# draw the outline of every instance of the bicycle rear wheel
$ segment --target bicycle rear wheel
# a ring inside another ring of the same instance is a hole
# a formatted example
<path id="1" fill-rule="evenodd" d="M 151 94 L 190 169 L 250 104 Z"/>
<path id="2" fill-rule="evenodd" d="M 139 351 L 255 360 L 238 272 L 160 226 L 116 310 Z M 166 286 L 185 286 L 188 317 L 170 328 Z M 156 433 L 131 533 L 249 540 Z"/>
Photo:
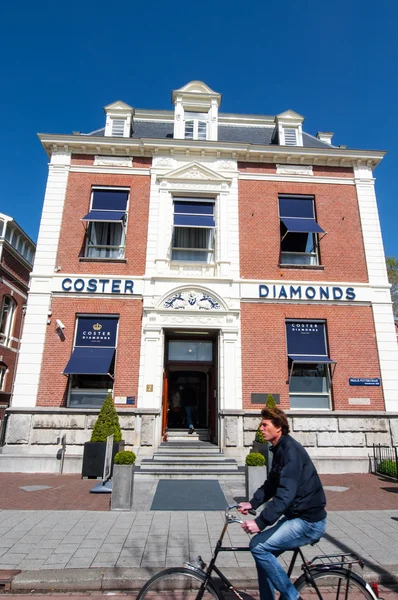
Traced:
<path id="1" fill-rule="evenodd" d="M 315 570 L 311 571 L 312 576 L 324 600 L 343 600 L 347 598 L 350 600 L 377 600 L 370 586 L 360 577 L 354 573 L 350 573 L 345 569 L 332 569 L 328 570 Z M 296 580 L 294 584 L 302 599 L 305 600 L 315 600 L 317 596 L 315 589 L 305 574 L 303 574 Z"/>
<path id="2" fill-rule="evenodd" d="M 172 568 L 166 569 L 153 576 L 141 589 L 137 596 L 137 600 L 151 599 L 168 600 L 195 600 L 202 584 L 206 577 L 200 573 L 187 568 L 180 567 Z M 202 595 L 203 600 L 221 600 L 221 598 L 210 582 Z"/>

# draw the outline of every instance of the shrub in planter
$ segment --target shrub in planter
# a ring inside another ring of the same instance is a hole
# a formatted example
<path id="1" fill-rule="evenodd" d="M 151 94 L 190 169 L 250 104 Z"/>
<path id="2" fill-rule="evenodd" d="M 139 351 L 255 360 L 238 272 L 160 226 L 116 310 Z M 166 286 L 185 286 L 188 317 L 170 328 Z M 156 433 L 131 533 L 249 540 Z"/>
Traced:
<path id="1" fill-rule="evenodd" d="M 114 458 L 114 469 L 112 483 L 111 510 L 130 511 L 132 507 L 133 499 L 134 471 L 134 463 L 136 459 L 135 453 L 128 451 L 119 451 Z"/>
<path id="2" fill-rule="evenodd" d="M 123 450 L 115 454 L 114 459 L 114 464 L 117 465 L 133 465 L 136 459 L 136 456 L 134 452 L 130 451 Z"/>
<path id="3" fill-rule="evenodd" d="M 118 452 L 124 449 L 124 441 L 122 441 L 122 435 L 117 413 L 113 403 L 112 394 L 108 393 L 102 406 L 93 429 L 90 441 L 85 443 L 84 446 L 82 472 L 82 477 L 95 478 L 102 477 L 106 450 L 106 440 L 109 435 L 114 435 L 114 440 L 113 449 L 112 453 L 113 457 Z"/>
<path id="4" fill-rule="evenodd" d="M 246 465 L 253 467 L 257 467 L 264 466 L 265 464 L 265 458 L 261 453 L 251 452 L 253 453 L 249 453 L 246 457 Z"/>
<path id="5" fill-rule="evenodd" d="M 245 461 L 246 465 L 245 469 L 246 497 L 248 501 L 251 499 L 255 491 L 261 486 L 267 478 L 267 468 L 265 465 L 265 457 L 260 453 L 253 452 L 248 454 Z"/>

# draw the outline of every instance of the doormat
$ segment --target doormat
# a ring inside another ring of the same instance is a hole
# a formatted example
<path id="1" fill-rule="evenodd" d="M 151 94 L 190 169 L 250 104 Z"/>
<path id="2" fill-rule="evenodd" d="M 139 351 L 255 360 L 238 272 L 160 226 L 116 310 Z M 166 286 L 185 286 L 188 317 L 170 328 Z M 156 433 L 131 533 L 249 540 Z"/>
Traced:
<path id="1" fill-rule="evenodd" d="M 228 504 L 223 492 L 218 481 L 214 480 L 159 480 L 150 510 L 175 511 L 198 511 L 225 510 Z"/>

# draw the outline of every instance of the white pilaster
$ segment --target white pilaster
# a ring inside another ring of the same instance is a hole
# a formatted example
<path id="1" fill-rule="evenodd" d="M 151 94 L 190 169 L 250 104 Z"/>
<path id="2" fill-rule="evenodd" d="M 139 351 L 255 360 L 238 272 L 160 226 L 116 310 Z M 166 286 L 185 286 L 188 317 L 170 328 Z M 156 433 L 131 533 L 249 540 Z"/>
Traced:
<path id="1" fill-rule="evenodd" d="M 142 336 L 140 368 L 138 397 L 139 406 L 145 409 L 161 408 L 162 404 L 162 394 L 163 382 L 162 378 L 163 372 L 163 336 L 161 328 L 144 328 Z"/>
<path id="2" fill-rule="evenodd" d="M 220 352 L 221 356 L 221 361 L 222 368 L 220 372 L 220 404 L 219 409 L 242 409 L 241 392 L 241 358 L 239 332 L 235 331 L 233 332 L 221 332 L 220 338 L 221 346 Z"/>
<path id="3" fill-rule="evenodd" d="M 71 154 L 67 152 L 53 152 L 51 159 L 40 227 L 28 301 L 15 382 L 11 403 L 12 407 L 32 407 L 36 406 L 47 327 L 48 312 L 50 308 L 51 296 L 51 282 L 55 267 L 67 184 L 70 165 Z"/>
<path id="4" fill-rule="evenodd" d="M 370 167 L 364 166 L 354 167 L 354 172 L 364 244 L 366 260 L 370 285 L 376 287 L 377 296 L 386 296 L 382 292 L 389 288 L 382 237 L 375 193 L 373 175 Z M 398 348 L 391 302 L 379 301 L 375 300 L 372 304 L 382 380 L 386 412 L 398 411 Z"/>

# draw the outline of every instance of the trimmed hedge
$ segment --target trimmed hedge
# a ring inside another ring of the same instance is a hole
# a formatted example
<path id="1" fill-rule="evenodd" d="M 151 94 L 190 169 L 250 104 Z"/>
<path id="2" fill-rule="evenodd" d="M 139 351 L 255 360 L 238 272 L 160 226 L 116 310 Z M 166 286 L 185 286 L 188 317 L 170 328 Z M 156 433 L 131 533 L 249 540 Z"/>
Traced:
<path id="1" fill-rule="evenodd" d="M 136 457 L 135 453 L 131 451 L 125 451 L 125 450 L 119 452 L 115 454 L 114 459 L 114 464 L 121 465 L 131 465 L 135 463 Z"/>
<path id="2" fill-rule="evenodd" d="M 382 460 L 379 465 L 378 470 L 379 473 L 387 475 L 394 477 L 397 477 L 397 465 L 395 461 L 391 460 Z"/>
<path id="3" fill-rule="evenodd" d="M 264 466 L 265 464 L 265 457 L 260 453 L 249 453 L 246 457 L 246 465 L 255 467 L 258 466 Z"/>

